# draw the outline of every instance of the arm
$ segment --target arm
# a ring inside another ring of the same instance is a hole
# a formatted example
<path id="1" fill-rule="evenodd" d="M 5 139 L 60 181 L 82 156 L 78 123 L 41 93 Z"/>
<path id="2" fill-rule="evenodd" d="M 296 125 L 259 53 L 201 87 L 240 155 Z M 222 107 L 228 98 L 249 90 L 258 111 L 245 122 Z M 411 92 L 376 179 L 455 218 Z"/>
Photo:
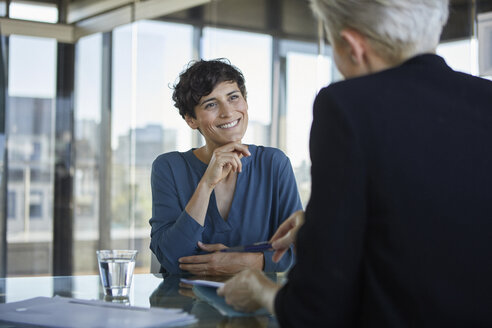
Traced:
<path id="1" fill-rule="evenodd" d="M 357 319 L 357 309 L 360 299 L 361 266 L 366 225 L 366 204 L 365 200 L 366 176 L 360 144 L 351 121 L 329 93 L 327 88 L 320 92 L 315 103 L 310 142 L 310 150 L 312 161 L 312 191 L 310 200 L 306 209 L 305 222 L 297 234 L 297 263 L 290 272 L 288 282 L 277 294 L 275 301 L 275 311 L 281 326 L 351 326 Z"/>
<path id="2" fill-rule="evenodd" d="M 179 192 L 183 193 L 183 188 L 189 188 L 189 183 L 185 183 L 188 178 L 186 171 L 173 170 L 170 163 L 154 163 L 151 178 L 153 201 L 153 217 L 150 222 L 152 226 L 151 241 L 151 247 L 162 265 L 171 273 L 181 272 L 178 266 L 178 258 L 197 253 L 198 249 L 197 242 L 201 240 L 211 193 L 217 184 L 231 172 L 241 172 L 241 165 L 240 156 L 250 156 L 246 146 L 234 142 L 215 149 L 213 153 L 207 169 L 199 181 L 195 190 L 188 190 L 188 194 L 192 194 L 183 212 L 180 206 Z M 173 165 L 182 165 L 185 163 L 175 163 Z"/>
<path id="3" fill-rule="evenodd" d="M 230 143 L 214 150 L 207 168 L 191 198 L 186 206 L 186 212 L 201 225 L 204 226 L 205 222 L 205 218 L 208 207 L 211 194 L 217 184 L 231 173 L 242 171 L 242 164 L 240 158 L 243 156 L 250 156 L 247 146 L 237 143 Z"/>
<path id="4" fill-rule="evenodd" d="M 153 162 L 151 177 L 152 201 L 152 218 L 149 220 L 152 227 L 151 232 L 151 248 L 161 264 L 169 273 L 179 273 L 178 260 L 179 257 L 195 253 L 197 248 L 196 242 L 201 239 L 204 228 L 184 210 L 186 203 L 186 198 L 194 192 L 193 188 L 194 182 L 191 174 L 186 168 L 185 163 L 179 155 L 175 154 L 167 154 L 160 157 Z"/>

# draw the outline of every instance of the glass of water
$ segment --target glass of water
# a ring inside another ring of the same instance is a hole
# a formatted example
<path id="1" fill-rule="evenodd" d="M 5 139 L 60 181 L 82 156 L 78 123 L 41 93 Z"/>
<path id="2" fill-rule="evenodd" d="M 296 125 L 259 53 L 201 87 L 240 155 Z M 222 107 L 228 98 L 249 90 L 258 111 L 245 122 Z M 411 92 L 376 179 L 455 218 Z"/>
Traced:
<path id="1" fill-rule="evenodd" d="M 102 284 L 106 295 L 113 297 L 128 297 L 132 281 L 135 264 L 135 259 L 137 254 L 137 250 L 96 250 L 97 255 L 100 275 Z"/>

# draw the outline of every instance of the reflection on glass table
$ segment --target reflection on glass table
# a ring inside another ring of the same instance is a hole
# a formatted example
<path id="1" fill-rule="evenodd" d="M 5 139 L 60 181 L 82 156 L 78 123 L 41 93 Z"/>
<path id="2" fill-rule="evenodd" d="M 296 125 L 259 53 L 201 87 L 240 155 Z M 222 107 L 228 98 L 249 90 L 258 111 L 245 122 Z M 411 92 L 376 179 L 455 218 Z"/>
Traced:
<path id="1" fill-rule="evenodd" d="M 180 308 L 192 314 L 198 319 L 198 323 L 193 324 L 188 327 L 279 327 L 275 317 L 269 316 L 229 317 L 221 315 L 213 306 L 197 298 L 190 286 L 179 282 L 183 275 L 172 275 L 164 278 L 159 274 L 136 274 L 128 298 L 117 298 L 105 297 L 99 276 L 93 275 L 85 276 L 35 277 L 4 278 L 0 280 L 0 302 L 7 303 L 19 301 L 39 296 L 52 297 L 56 295 L 89 300 L 103 300 L 107 302 L 116 302 L 141 307 Z M 19 327 L 4 322 L 0 322 L 0 327 Z M 275 280 L 281 280 L 283 276 L 274 274 L 269 277 Z M 193 277 L 187 276 L 187 278 L 193 279 Z"/>

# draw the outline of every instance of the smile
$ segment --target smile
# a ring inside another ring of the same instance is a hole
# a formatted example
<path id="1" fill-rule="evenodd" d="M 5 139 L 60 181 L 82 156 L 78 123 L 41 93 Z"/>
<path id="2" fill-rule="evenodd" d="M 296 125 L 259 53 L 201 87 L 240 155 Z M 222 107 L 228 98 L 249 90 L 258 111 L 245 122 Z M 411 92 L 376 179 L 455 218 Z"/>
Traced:
<path id="1" fill-rule="evenodd" d="M 218 126 L 218 128 L 225 129 L 231 128 L 237 125 L 239 121 L 239 119 L 236 120 L 229 123 L 223 124 Z"/>

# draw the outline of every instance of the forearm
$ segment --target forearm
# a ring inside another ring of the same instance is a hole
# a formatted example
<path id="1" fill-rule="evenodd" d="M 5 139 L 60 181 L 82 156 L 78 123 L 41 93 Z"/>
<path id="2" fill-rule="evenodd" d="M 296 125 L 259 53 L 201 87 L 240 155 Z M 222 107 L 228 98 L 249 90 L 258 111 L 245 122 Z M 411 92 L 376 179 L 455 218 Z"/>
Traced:
<path id="1" fill-rule="evenodd" d="M 153 230 L 151 234 L 151 247 L 154 253 L 160 261 L 162 266 L 172 273 L 179 273 L 178 260 L 181 257 L 196 254 L 197 246 L 197 242 L 202 240 L 202 235 L 204 228 L 200 225 L 187 213 L 184 210 L 172 225 L 168 225 L 157 230 Z"/>
<path id="2" fill-rule="evenodd" d="M 185 208 L 186 211 L 199 225 L 204 226 L 205 219 L 211 194 L 214 188 L 206 183 L 202 179 L 199 183 L 195 191 L 187 204 Z"/>

